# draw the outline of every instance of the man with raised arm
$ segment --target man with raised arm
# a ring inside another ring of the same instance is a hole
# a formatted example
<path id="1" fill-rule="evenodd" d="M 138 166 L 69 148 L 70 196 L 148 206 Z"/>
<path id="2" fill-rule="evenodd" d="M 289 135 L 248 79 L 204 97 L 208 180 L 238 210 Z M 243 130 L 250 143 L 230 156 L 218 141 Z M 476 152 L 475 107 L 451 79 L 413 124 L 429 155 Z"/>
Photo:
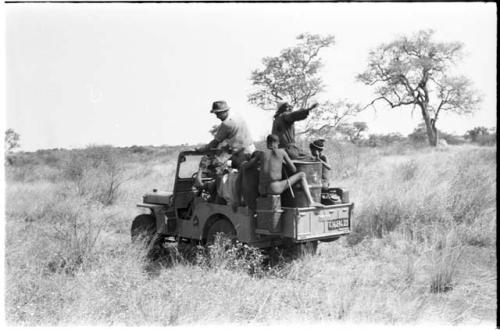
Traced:
<path id="1" fill-rule="evenodd" d="M 307 156 L 295 143 L 295 129 L 294 122 L 306 119 L 309 115 L 310 111 L 318 107 L 318 103 L 314 103 L 311 107 L 294 111 L 292 106 L 286 102 L 279 105 L 273 120 L 272 130 L 272 134 L 278 136 L 279 142 L 279 148 L 284 148 L 291 159 L 297 159 Z"/>

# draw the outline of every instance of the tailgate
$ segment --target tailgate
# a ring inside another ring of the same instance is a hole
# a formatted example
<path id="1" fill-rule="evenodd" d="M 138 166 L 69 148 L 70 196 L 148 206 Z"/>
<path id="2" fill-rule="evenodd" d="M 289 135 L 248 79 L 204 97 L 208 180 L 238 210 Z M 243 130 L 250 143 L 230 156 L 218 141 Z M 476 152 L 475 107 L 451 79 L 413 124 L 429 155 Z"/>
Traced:
<path id="1" fill-rule="evenodd" d="M 291 238 L 295 241 L 304 241 L 316 239 L 326 239 L 336 237 L 350 233 L 351 227 L 351 215 L 353 207 L 353 203 L 348 204 L 342 204 L 327 206 L 324 208 L 283 208 L 284 211 L 283 236 Z"/>

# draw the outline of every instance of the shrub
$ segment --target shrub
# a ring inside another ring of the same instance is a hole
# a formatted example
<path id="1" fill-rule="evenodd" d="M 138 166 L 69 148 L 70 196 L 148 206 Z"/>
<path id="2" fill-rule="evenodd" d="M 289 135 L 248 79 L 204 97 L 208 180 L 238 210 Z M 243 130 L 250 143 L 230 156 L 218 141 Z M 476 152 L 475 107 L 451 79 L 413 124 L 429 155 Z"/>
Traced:
<path id="1" fill-rule="evenodd" d="M 407 140 L 399 133 L 389 133 L 387 134 L 370 134 L 367 140 L 364 141 L 364 144 L 368 146 L 373 148 L 378 147 L 382 147 L 399 143 L 405 142 Z"/>
<path id="2" fill-rule="evenodd" d="M 116 200 L 119 189 L 124 180 L 123 175 L 124 170 L 119 159 L 117 150 L 109 146 L 93 146 L 82 150 L 75 151 L 71 153 L 64 169 L 64 174 L 66 178 L 73 182 L 79 194 L 88 197 L 105 205 L 110 205 Z"/>
<path id="3" fill-rule="evenodd" d="M 68 273 L 72 273 L 79 268 L 91 265 L 96 253 L 95 249 L 98 244 L 102 232 L 112 215 L 106 213 L 100 205 L 94 202 L 84 203 L 79 199 L 69 199 L 64 201 L 60 201 L 55 204 L 45 216 L 45 222 L 40 224 L 46 228 L 42 230 L 43 235 L 50 239 L 54 245 L 53 250 L 53 256 L 47 265 L 50 271 L 54 271 L 63 270 Z"/>
<path id="4" fill-rule="evenodd" d="M 225 269 L 233 271 L 245 272 L 249 274 L 258 276 L 263 274 L 263 267 L 264 256 L 261 250 L 257 248 L 249 246 L 240 242 L 234 242 L 228 237 L 223 234 L 218 233 L 215 238 L 214 243 L 205 250 L 200 250 L 196 263 L 201 266 L 216 269 Z"/>
<path id="5" fill-rule="evenodd" d="M 458 238 L 455 230 L 451 230 L 445 238 L 437 242 L 431 257 L 433 267 L 431 271 L 430 284 L 430 292 L 435 293 L 442 293 L 453 289 L 454 281 L 458 268 L 458 263 L 463 252 L 463 247 Z"/>
<path id="6" fill-rule="evenodd" d="M 452 214 L 454 220 L 459 223 L 463 222 L 470 224 L 481 215 L 481 213 L 495 203 L 496 199 L 496 190 L 494 169 L 489 162 L 485 162 L 484 157 L 488 157 L 487 153 L 477 152 L 461 152 L 455 156 L 457 166 L 451 181 L 448 205 L 449 212 Z"/>

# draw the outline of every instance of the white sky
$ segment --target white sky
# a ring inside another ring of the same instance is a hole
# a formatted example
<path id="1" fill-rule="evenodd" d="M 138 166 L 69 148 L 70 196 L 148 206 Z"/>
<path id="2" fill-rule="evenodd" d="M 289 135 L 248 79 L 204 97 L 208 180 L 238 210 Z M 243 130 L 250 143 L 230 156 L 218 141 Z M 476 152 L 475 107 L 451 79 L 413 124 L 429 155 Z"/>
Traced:
<path id="1" fill-rule="evenodd" d="M 439 130 L 461 134 L 475 126 L 496 127 L 496 5 L 492 3 L 361 3 L 243 4 L 239 3 L 199 4 L 7 4 L 6 46 L 7 64 L 7 126 L 21 134 L 22 150 L 61 147 L 82 147 L 92 143 L 122 146 L 176 144 L 206 142 L 210 141 L 209 128 L 219 122 L 209 111 L 212 101 L 223 99 L 246 119 L 255 138 L 259 138 L 269 133 L 272 113 L 261 111 L 247 102 L 247 95 L 251 90 L 250 71 L 261 67 L 262 57 L 278 55 L 281 49 L 294 45 L 296 35 L 305 32 L 336 35 L 336 45 L 320 54 L 326 65 L 322 74 L 328 90 L 318 100 L 344 98 L 366 104 L 373 97 L 372 90 L 355 80 L 355 75 L 365 69 L 369 50 L 400 35 L 428 28 L 436 29 L 436 40 L 465 42 L 467 55 L 457 70 L 471 78 L 485 98 L 481 108 L 474 116 L 461 117 L 443 115 L 438 123 Z M 412 117 L 409 109 L 385 110 L 380 103 L 376 113 L 370 109 L 356 119 L 367 121 L 371 133 L 411 132 L 421 119 L 417 110 Z"/>

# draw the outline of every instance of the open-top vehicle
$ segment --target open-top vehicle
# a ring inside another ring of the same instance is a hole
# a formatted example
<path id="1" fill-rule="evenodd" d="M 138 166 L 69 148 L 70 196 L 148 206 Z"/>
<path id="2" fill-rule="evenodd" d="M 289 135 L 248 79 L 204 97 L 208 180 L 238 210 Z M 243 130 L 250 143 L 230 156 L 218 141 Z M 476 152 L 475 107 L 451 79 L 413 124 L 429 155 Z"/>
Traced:
<path id="1" fill-rule="evenodd" d="M 142 235 L 151 241 L 154 237 L 156 241 L 164 239 L 173 241 L 205 244 L 212 241 L 217 233 L 225 233 L 248 245 L 263 248 L 275 246 L 292 245 L 304 246 L 306 242 L 315 249 L 319 241 L 333 241 L 343 235 L 350 233 L 353 204 L 349 202 L 347 191 L 337 188 L 329 189 L 339 197 L 332 205 L 326 205 L 322 208 L 308 207 L 299 184 L 293 185 L 293 192 L 287 190 L 282 195 L 270 196 L 257 199 L 257 208 L 254 213 L 248 206 L 240 206 L 236 207 L 215 203 L 206 191 L 193 188 L 195 178 L 200 160 L 205 153 L 194 151 L 184 151 L 179 154 L 174 183 L 173 192 L 159 191 L 155 189 L 150 193 L 146 193 L 138 207 L 150 210 L 149 214 L 141 214 L 133 220 L 131 231 L 133 240 Z M 317 202 L 321 200 L 321 163 L 313 161 L 307 162 L 294 161 L 296 167 L 306 173 L 312 195 Z M 207 182 L 216 179 L 205 175 L 202 181 Z"/>

